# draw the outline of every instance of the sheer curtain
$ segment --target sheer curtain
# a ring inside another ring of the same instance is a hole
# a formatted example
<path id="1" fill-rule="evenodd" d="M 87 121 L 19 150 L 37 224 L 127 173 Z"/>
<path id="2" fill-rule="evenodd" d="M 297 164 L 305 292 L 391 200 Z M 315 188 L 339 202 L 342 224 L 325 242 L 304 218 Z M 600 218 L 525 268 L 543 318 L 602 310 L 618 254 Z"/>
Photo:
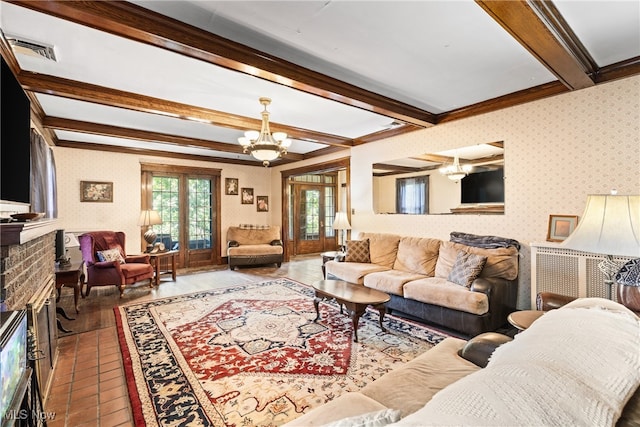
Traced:
<path id="1" fill-rule="evenodd" d="M 402 178 L 396 179 L 396 212 L 406 214 L 424 214 L 428 213 L 428 176 L 420 176 L 422 177 Z"/>
<path id="2" fill-rule="evenodd" d="M 42 136 L 32 129 L 30 138 L 31 162 L 31 212 L 44 212 L 46 218 L 57 218 L 57 190 L 55 161 L 52 150 L 47 144 Z"/>

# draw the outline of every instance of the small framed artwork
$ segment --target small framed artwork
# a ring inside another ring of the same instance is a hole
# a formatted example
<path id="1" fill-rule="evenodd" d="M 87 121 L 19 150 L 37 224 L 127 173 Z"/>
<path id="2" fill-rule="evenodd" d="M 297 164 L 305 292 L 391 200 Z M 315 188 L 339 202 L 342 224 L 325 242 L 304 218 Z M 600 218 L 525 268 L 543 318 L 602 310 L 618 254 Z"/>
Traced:
<path id="1" fill-rule="evenodd" d="M 268 200 L 268 196 L 258 196 L 256 197 L 257 205 L 257 211 L 260 212 L 268 212 L 269 210 Z"/>
<path id="2" fill-rule="evenodd" d="M 242 188 L 241 191 L 241 204 L 253 204 L 254 202 L 254 192 L 253 188 Z"/>
<path id="3" fill-rule="evenodd" d="M 238 185 L 239 183 L 237 178 L 225 178 L 225 194 L 228 195 L 237 195 L 239 194 L 239 190 Z"/>
<path id="4" fill-rule="evenodd" d="M 113 182 L 81 181 L 81 202 L 113 202 Z"/>
<path id="5" fill-rule="evenodd" d="M 574 230 L 577 225 L 578 220 L 578 216 L 566 215 L 550 215 L 548 228 L 547 241 L 556 242 L 564 241 Z"/>

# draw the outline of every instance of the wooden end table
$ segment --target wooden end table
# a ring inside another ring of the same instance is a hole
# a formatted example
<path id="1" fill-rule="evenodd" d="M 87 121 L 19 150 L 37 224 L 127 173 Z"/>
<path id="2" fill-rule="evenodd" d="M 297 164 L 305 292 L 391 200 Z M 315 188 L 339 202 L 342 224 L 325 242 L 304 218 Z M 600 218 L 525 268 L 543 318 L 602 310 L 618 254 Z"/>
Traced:
<path id="1" fill-rule="evenodd" d="M 78 302 L 78 298 L 81 293 L 83 298 L 86 296 L 81 292 L 82 283 L 84 283 L 84 277 L 83 262 L 78 261 L 65 265 L 56 264 L 55 272 L 57 295 L 56 302 L 59 302 L 61 293 L 61 287 L 66 286 L 73 287 L 74 291 L 74 301 L 76 313 L 79 313 Z"/>
<path id="2" fill-rule="evenodd" d="M 525 330 L 530 327 L 533 322 L 542 316 L 546 312 L 538 310 L 524 310 L 518 311 L 509 314 L 508 319 L 507 319 L 509 323 L 520 331 Z"/>
<path id="3" fill-rule="evenodd" d="M 150 257 L 150 261 L 153 266 L 155 271 L 154 278 L 155 287 L 159 285 L 160 277 L 162 275 L 171 274 L 173 282 L 176 280 L 176 262 L 179 251 L 177 250 L 169 250 L 169 251 L 153 253 L 147 253 Z"/>
<path id="4" fill-rule="evenodd" d="M 320 318 L 319 307 L 319 303 L 323 298 L 334 299 L 341 305 L 341 313 L 343 304 L 346 307 L 352 320 L 354 335 L 354 342 L 358 342 L 358 336 L 357 334 L 359 319 L 369 304 L 379 311 L 379 323 L 382 331 L 386 332 L 382 322 L 386 309 L 384 304 L 390 300 L 390 296 L 383 292 L 360 285 L 353 284 L 339 280 L 321 280 L 312 285 L 315 292 L 314 304 L 316 312 L 315 322 Z"/>

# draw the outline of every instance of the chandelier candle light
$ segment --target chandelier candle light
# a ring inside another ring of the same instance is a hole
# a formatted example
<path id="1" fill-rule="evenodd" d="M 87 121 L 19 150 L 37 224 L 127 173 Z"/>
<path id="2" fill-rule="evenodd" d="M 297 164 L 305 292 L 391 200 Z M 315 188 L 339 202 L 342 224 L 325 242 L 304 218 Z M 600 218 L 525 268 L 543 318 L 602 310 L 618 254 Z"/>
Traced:
<path id="1" fill-rule="evenodd" d="M 621 267 L 613 260 L 613 256 L 640 257 L 640 195 L 616 195 L 614 190 L 611 195 L 588 195 L 585 211 L 577 227 L 560 246 L 564 248 L 606 255 L 606 259 L 599 263 L 598 267 L 604 276 L 608 299 L 612 299 L 612 288 L 614 284 L 614 275 Z"/>
<path id="2" fill-rule="evenodd" d="M 286 154 L 291 144 L 291 140 L 287 138 L 287 134 L 283 132 L 275 132 L 271 134 L 269 126 L 269 113 L 266 107 L 271 103 L 271 99 L 266 97 L 262 97 L 258 99 L 264 107 L 262 114 L 262 123 L 260 132 L 256 131 L 246 131 L 243 137 L 238 138 L 238 142 L 242 146 L 245 153 L 249 153 L 254 157 L 262 162 L 265 167 L 269 166 L 270 162 Z"/>
<path id="3" fill-rule="evenodd" d="M 156 232 L 153 230 L 152 226 L 162 224 L 162 221 L 158 212 L 154 210 L 143 210 L 140 215 L 138 225 L 142 227 L 148 227 L 147 231 L 144 234 L 144 239 L 147 243 L 147 248 L 146 252 L 149 252 L 152 248 L 157 236 Z"/>
<path id="4" fill-rule="evenodd" d="M 473 168 L 470 164 L 460 165 L 459 158 L 457 152 L 454 157 L 454 161 L 453 164 L 450 164 L 439 169 L 440 173 L 446 176 L 451 180 L 456 182 L 464 178 L 470 173 Z"/>

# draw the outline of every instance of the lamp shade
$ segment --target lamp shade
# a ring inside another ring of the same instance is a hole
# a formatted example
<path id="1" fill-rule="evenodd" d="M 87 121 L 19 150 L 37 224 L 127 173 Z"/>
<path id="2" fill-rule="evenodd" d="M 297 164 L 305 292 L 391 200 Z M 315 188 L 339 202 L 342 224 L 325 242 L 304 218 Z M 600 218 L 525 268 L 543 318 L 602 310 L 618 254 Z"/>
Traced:
<path id="1" fill-rule="evenodd" d="M 640 195 L 588 195 L 586 207 L 577 227 L 561 245 L 565 248 L 606 255 L 640 257 Z"/>
<path id="2" fill-rule="evenodd" d="M 158 212 L 154 210 L 143 210 L 140 215 L 138 223 L 139 226 L 148 226 L 153 225 L 162 224 L 162 221 Z"/>
<path id="3" fill-rule="evenodd" d="M 337 212 L 333 224 L 333 229 L 336 230 L 347 230 L 351 229 L 351 227 L 348 220 L 346 212 Z"/>

